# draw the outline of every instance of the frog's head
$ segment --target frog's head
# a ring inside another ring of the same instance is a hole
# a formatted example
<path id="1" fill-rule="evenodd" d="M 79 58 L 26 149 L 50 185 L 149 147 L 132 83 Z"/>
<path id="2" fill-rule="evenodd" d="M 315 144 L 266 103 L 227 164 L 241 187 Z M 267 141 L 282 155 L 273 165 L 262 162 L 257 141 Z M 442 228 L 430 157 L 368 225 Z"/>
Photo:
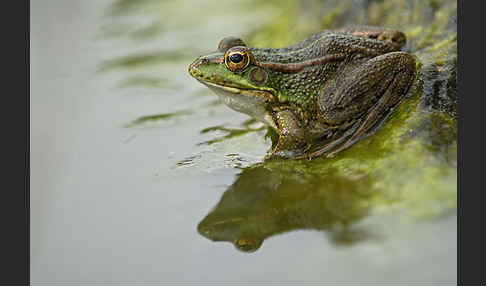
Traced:
<path id="1" fill-rule="evenodd" d="M 270 103 L 276 101 L 276 90 L 272 88 L 268 85 L 268 72 L 262 67 L 258 66 L 251 52 L 241 39 L 233 37 L 226 37 L 219 43 L 217 51 L 211 54 L 199 57 L 189 67 L 189 74 L 207 86 L 217 94 L 223 100 L 225 104 L 235 110 L 249 115 L 259 120 L 272 125 L 273 121 L 268 118 L 268 114 L 265 107 Z"/>

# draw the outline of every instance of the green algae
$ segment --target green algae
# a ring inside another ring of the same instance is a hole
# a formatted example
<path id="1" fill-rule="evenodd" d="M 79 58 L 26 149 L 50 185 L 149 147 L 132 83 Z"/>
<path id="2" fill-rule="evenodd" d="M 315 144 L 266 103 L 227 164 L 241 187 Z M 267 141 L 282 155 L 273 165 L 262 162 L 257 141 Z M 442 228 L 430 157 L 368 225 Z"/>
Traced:
<path id="1" fill-rule="evenodd" d="M 182 110 L 176 112 L 159 114 L 149 115 L 142 116 L 125 125 L 126 128 L 130 128 L 142 125 L 151 122 L 159 122 L 171 120 L 182 116 L 189 115 L 193 113 L 191 110 Z"/>
<path id="2" fill-rule="evenodd" d="M 210 140 L 199 143 L 197 144 L 200 145 L 209 145 L 224 141 L 224 140 L 244 135 L 248 133 L 263 130 L 266 128 L 262 126 L 258 128 L 229 128 L 222 126 L 212 126 L 214 127 L 209 127 L 202 130 L 201 129 L 201 134 L 217 131 L 227 133 L 223 136 Z"/>

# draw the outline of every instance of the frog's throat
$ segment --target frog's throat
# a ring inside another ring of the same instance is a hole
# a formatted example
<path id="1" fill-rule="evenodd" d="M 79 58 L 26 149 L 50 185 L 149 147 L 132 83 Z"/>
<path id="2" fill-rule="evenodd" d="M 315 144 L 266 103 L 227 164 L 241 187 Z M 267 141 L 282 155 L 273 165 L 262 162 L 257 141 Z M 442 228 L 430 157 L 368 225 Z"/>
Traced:
<path id="1" fill-rule="evenodd" d="M 231 87 L 223 86 L 208 82 L 201 82 L 204 84 L 210 89 L 217 94 L 222 101 L 229 107 L 234 110 L 248 115 L 260 121 L 277 130 L 277 127 L 271 115 L 266 108 L 267 104 L 273 101 L 274 97 L 270 92 L 258 90 L 242 89 Z"/>

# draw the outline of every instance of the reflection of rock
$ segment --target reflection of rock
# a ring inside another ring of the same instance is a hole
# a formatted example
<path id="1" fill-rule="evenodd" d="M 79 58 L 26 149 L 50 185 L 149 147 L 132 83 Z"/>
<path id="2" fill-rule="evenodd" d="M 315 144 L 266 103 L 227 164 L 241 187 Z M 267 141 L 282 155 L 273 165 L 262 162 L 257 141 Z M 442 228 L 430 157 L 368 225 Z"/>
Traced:
<path id="1" fill-rule="evenodd" d="M 363 175 L 352 178 L 339 175 L 336 171 L 328 171 L 324 174 L 314 174 L 311 168 L 317 165 L 310 162 L 294 163 L 296 168 L 291 167 L 283 169 L 281 165 L 273 168 L 267 163 L 244 169 L 233 185 L 225 192 L 217 206 L 199 223 L 198 230 L 200 234 L 214 241 L 225 241 L 232 242 L 240 251 L 256 251 L 266 238 L 280 233 L 302 229 L 325 230 L 329 232 L 332 241 L 341 245 L 351 244 L 366 237 L 366 231 L 354 231 L 350 227 L 354 222 L 366 216 L 369 209 L 369 201 L 372 197 L 369 178 Z"/>

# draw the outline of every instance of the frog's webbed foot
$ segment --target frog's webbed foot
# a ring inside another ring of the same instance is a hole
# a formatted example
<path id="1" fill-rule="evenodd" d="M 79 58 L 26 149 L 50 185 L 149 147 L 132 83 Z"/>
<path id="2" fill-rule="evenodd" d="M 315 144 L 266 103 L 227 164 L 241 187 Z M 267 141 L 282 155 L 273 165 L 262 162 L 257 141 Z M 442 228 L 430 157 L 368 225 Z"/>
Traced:
<path id="1" fill-rule="evenodd" d="M 386 115 L 390 108 L 397 104 L 406 93 L 413 80 L 415 73 L 415 61 L 413 57 L 403 52 L 393 52 L 372 59 L 347 74 L 343 75 L 324 91 L 321 98 L 322 117 L 324 121 L 341 122 L 354 115 L 365 114 L 339 138 L 316 151 L 310 155 L 317 156 L 329 152 L 326 156 L 333 157 L 339 152 L 349 147 L 358 141 L 382 118 Z M 348 113 L 343 115 L 343 107 L 347 109 Z"/>
<path id="2" fill-rule="evenodd" d="M 307 133 L 303 127 L 300 119 L 291 109 L 286 109 L 275 112 L 274 117 L 279 130 L 279 138 L 277 143 L 269 152 L 267 158 L 273 157 L 294 158 L 302 154 L 302 151 L 305 147 L 307 143 Z"/>

